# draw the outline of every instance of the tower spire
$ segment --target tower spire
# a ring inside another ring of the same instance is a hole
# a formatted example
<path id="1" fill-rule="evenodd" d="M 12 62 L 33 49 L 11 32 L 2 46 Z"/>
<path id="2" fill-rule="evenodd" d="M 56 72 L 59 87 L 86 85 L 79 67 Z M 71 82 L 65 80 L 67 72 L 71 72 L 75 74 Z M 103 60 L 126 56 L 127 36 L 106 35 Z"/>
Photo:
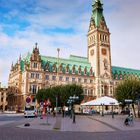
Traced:
<path id="1" fill-rule="evenodd" d="M 101 1 L 102 0 L 94 0 L 92 6 L 93 7 L 92 11 L 92 15 L 91 20 L 93 20 L 96 27 L 99 27 L 100 23 L 102 19 L 103 17 L 104 19 L 103 12 L 103 5 Z"/>

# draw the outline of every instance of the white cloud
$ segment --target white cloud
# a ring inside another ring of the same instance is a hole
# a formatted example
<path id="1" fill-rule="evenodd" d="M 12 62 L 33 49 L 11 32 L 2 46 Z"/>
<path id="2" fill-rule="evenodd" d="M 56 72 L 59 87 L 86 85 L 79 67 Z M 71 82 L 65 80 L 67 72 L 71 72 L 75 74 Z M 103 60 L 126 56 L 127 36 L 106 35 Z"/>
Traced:
<path id="1" fill-rule="evenodd" d="M 91 12 L 91 0 L 74 0 L 68 3 L 68 0 L 61 0 L 61 2 L 57 0 L 46 0 L 40 0 L 31 9 L 35 8 L 35 13 L 25 13 L 24 19 L 30 23 L 28 27 L 23 30 L 16 30 L 19 29 L 15 26 L 16 31 L 14 35 L 10 36 L 6 35 L 3 31 L 3 25 L 0 25 L 0 49 L 2 50 L 0 53 L 0 81 L 6 83 L 8 76 L 9 71 L 12 61 L 16 62 L 20 54 L 24 54 L 32 50 L 35 42 L 38 42 L 41 54 L 44 55 L 57 56 L 57 51 L 55 50 L 59 47 L 61 49 L 60 54 L 61 57 L 67 57 L 72 54 L 83 56 L 87 56 L 87 37 L 86 37 L 88 29 Z M 125 1 L 119 0 L 110 0 L 106 1 L 104 0 L 104 7 L 110 8 L 104 10 L 104 14 L 106 21 L 111 33 L 111 42 L 112 60 L 112 64 L 117 66 L 121 66 L 135 68 L 139 69 L 140 65 L 139 62 L 140 58 L 139 54 L 140 48 L 138 41 L 140 38 L 139 34 L 140 32 L 139 24 L 140 26 L 139 9 L 140 1 L 136 0 L 133 2 L 130 0 Z M 43 33 L 44 28 L 56 28 L 54 27 L 67 28 L 73 28 L 75 34 L 62 33 L 54 32 L 47 34 Z M 17 12 L 19 9 L 10 12 L 10 17 L 19 16 L 22 20 L 23 13 Z M 6 64 L 3 62 L 7 62 Z M 22 6 L 25 7 L 25 5 Z"/>
<path id="2" fill-rule="evenodd" d="M 2 85 L 7 85 L 8 77 L 9 70 L 11 65 L 10 63 L 11 63 L 8 58 L 7 60 L 0 59 L 0 81 L 2 81 Z M 8 70 L 7 71 L 7 69 L 8 69 Z"/>

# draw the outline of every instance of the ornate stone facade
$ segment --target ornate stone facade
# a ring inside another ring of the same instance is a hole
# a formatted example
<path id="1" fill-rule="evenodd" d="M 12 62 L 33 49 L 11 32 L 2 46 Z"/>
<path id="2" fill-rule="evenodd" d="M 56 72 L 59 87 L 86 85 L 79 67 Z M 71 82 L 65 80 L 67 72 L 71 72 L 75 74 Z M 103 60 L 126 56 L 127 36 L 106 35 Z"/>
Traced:
<path id="1" fill-rule="evenodd" d="M 7 110 L 7 97 L 8 89 L 3 87 L 1 87 L 1 82 L 0 85 L 0 111 L 4 111 Z"/>
<path id="2" fill-rule="evenodd" d="M 117 83 L 122 80 L 126 78 L 133 78 L 140 79 L 140 70 L 136 70 L 124 68 L 113 66 L 111 64 L 110 39 L 110 33 L 105 20 L 103 13 L 103 4 L 98 0 L 94 0 L 92 7 L 93 7 L 87 38 L 88 45 L 87 48 L 87 58 L 85 57 L 70 55 L 69 59 L 65 59 L 54 57 L 42 56 L 36 43 L 32 53 L 28 53 L 25 57 L 19 57 L 19 61 L 15 64 L 11 66 L 11 71 L 10 71 L 8 84 L 9 88 L 8 102 L 9 108 L 16 110 L 18 108 L 22 109 L 25 104 L 25 99 L 27 96 L 31 96 L 33 102 L 35 102 L 35 95 L 39 89 L 54 86 L 58 84 L 66 84 L 73 83 L 80 84 L 83 86 L 85 98 L 85 101 L 96 98 L 106 95 L 107 96 L 114 96 L 114 90 Z"/>

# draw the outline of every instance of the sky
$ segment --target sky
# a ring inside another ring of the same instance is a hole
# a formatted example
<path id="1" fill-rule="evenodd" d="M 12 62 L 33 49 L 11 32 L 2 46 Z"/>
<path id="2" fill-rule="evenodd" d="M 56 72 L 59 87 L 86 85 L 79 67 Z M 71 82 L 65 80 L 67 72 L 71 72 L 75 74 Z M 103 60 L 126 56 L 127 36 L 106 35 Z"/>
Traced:
<path id="1" fill-rule="evenodd" d="M 41 56 L 42 55 L 51 56 L 57 56 L 57 48 L 60 48 L 60 57 L 64 58 L 68 58 L 70 54 L 87 57 L 87 35 L 89 24 L 90 19 L 92 11 L 92 0 L 0 0 L 0 81 L 2 85 L 7 86 L 8 81 L 8 77 L 10 70 L 12 62 L 16 63 L 20 55 L 23 56 L 28 52 L 32 52 L 33 48 L 37 41 Z M 103 3 L 104 11 L 104 15 L 106 22 L 111 34 L 111 51 L 112 65 L 117 66 L 131 68 L 140 70 L 140 45 L 138 41 L 140 38 L 140 0 L 101 0 Z"/>

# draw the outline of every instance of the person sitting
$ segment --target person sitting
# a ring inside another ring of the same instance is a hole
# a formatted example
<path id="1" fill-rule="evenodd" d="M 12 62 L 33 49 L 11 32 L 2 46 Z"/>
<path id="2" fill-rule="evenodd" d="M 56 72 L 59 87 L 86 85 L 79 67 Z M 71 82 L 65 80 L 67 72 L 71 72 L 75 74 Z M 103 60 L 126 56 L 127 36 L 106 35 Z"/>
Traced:
<path id="1" fill-rule="evenodd" d="M 124 122 L 125 125 L 129 125 L 129 118 L 127 117 Z"/>
<path id="2" fill-rule="evenodd" d="M 133 124 L 133 114 L 131 112 L 127 117 L 124 122 L 125 125 L 129 125 Z"/>

